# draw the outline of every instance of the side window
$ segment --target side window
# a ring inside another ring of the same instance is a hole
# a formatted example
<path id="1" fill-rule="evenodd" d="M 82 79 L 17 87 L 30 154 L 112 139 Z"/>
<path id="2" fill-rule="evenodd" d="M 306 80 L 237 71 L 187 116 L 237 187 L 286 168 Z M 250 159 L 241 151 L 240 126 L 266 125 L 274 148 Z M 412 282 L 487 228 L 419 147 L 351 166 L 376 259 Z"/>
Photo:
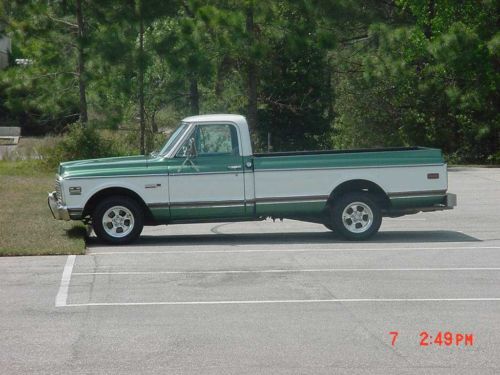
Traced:
<path id="1" fill-rule="evenodd" d="M 208 125 L 198 125 L 195 130 L 195 131 L 180 149 L 176 156 L 179 157 L 185 157 L 190 144 L 195 146 L 196 150 L 196 155 L 201 156 L 218 155 L 222 154 L 239 155 L 239 146 L 236 127 L 228 124 L 210 124 Z"/>

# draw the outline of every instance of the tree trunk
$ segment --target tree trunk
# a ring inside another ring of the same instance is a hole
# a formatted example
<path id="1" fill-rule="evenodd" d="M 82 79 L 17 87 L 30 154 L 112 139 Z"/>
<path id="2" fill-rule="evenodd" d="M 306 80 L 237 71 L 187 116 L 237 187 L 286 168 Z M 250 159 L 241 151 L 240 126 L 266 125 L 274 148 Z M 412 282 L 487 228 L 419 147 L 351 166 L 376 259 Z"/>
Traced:
<path id="1" fill-rule="evenodd" d="M 247 118 L 250 132 L 251 135 L 256 128 L 258 119 L 257 116 L 257 66 L 253 59 L 253 56 L 250 55 L 247 61 L 247 78 L 248 100 Z M 255 35 L 253 6 L 248 6 L 246 13 L 246 29 L 249 39 L 249 49 L 252 49 L 254 42 Z"/>
<path id="2" fill-rule="evenodd" d="M 84 29 L 84 23 L 81 2 L 83 0 L 76 0 L 76 13 L 78 29 L 77 54 L 78 54 L 77 73 L 79 85 L 79 98 L 80 120 L 82 124 L 86 124 L 88 120 L 85 78 L 84 79 L 85 67 L 85 60 L 83 43 L 83 39 L 85 34 Z"/>
<path id="3" fill-rule="evenodd" d="M 216 77 L 215 86 L 215 94 L 217 99 L 221 99 L 224 88 L 224 81 L 223 83 L 224 75 L 224 58 L 217 67 Z"/>
<path id="4" fill-rule="evenodd" d="M 139 110 L 140 126 L 140 151 L 143 156 L 146 152 L 145 147 L 145 119 L 144 96 L 144 34 L 144 23 L 142 11 L 142 4 L 140 4 L 139 15 L 139 48 L 138 81 Z"/>
<path id="5" fill-rule="evenodd" d="M 435 16 L 435 0 L 428 0 L 427 13 L 427 19 L 424 28 L 424 34 L 428 40 L 432 37 L 432 22 Z"/>
<path id="6" fill-rule="evenodd" d="M 196 78 L 193 76 L 190 80 L 190 84 L 189 95 L 190 101 L 191 115 L 198 115 L 199 113 L 199 96 L 198 83 Z"/>
<path id="7" fill-rule="evenodd" d="M 215 94 L 217 98 L 217 99 L 221 99 L 224 89 L 224 79 L 225 79 L 233 64 L 233 62 L 228 56 L 224 56 L 220 62 L 217 67 L 216 75 L 215 90 Z"/>
<path id="8" fill-rule="evenodd" d="M 158 132 L 158 126 L 156 122 L 156 115 L 157 113 L 154 109 L 151 116 L 151 129 L 153 134 L 157 134 Z"/>
<path id="9" fill-rule="evenodd" d="M 329 126 L 332 127 L 334 122 L 334 109 L 333 105 L 334 101 L 334 95 L 332 83 L 332 74 L 331 70 L 332 70 L 329 63 L 327 63 L 327 67 L 328 71 L 327 76 L 327 84 L 328 106 L 328 110 L 327 114 Z"/>

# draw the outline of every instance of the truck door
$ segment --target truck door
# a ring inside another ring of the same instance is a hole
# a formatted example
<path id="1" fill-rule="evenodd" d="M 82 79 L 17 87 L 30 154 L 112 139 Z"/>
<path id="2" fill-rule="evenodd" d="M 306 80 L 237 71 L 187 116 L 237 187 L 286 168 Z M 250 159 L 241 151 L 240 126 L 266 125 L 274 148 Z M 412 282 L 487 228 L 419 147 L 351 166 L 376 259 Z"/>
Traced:
<path id="1" fill-rule="evenodd" d="M 244 177 L 243 170 L 243 159 L 240 153 L 238 128 L 232 124 L 209 123 L 196 125 L 191 134 L 179 149 L 169 165 L 169 185 L 170 215 L 172 220 L 241 218 L 245 217 Z"/>

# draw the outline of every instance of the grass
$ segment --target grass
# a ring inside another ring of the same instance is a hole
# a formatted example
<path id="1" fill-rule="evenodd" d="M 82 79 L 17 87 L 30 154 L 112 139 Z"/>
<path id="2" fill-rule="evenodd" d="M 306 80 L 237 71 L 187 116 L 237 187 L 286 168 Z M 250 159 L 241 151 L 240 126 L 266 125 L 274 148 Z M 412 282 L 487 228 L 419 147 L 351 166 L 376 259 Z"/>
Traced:
<path id="1" fill-rule="evenodd" d="M 12 145 L 8 148 L 3 148 L 0 153 L 0 160 L 16 161 L 34 159 L 41 159 L 45 150 L 54 148 L 59 141 L 60 143 L 61 137 L 59 136 L 46 136 L 42 137 L 21 137 L 18 144 L 14 146 Z M 0 146 L 2 146 L 2 141 L 0 138 Z"/>
<path id="2" fill-rule="evenodd" d="M 55 177 L 55 171 L 48 171 L 44 163 L 40 160 L 26 160 L 12 161 L 0 160 L 0 180 L 4 176 L 15 176 L 38 177 Z M 51 192 L 53 189 L 52 185 Z"/>
<path id="3" fill-rule="evenodd" d="M 86 229 L 84 225 L 79 223 L 58 221 L 53 219 L 47 204 L 47 192 L 54 190 L 54 173 L 48 173 L 44 171 L 40 162 L 35 160 L 28 161 L 0 161 L 0 256 L 23 255 L 44 255 L 85 254 L 85 237 Z"/>

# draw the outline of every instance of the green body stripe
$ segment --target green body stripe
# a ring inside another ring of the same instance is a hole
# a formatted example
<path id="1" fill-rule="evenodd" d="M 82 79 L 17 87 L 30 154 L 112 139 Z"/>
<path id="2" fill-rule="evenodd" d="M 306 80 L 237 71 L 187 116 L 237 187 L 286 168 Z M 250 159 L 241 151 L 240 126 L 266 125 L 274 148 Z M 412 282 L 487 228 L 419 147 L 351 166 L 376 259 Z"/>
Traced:
<path id="1" fill-rule="evenodd" d="M 420 148 L 416 150 L 392 151 L 368 152 L 352 152 L 328 154 L 295 155 L 256 157 L 254 161 L 256 170 L 277 169 L 340 168 L 358 167 L 399 166 L 411 165 L 434 164 L 443 164 L 444 162 L 440 149 Z"/>
<path id="2" fill-rule="evenodd" d="M 317 216 L 324 210 L 326 203 L 326 198 L 325 201 L 297 202 L 290 202 L 268 203 L 257 203 L 256 211 L 258 216 L 290 216 L 309 215 L 313 215 Z"/>
<path id="3" fill-rule="evenodd" d="M 152 158 L 148 156 L 137 156 L 114 158 L 95 159 L 69 162 L 61 164 L 59 174 L 65 178 L 140 176 L 153 174 L 164 175 L 171 173 L 194 173 L 227 172 L 227 164 L 243 164 L 243 158 L 229 155 L 222 155 L 213 157 L 197 157 L 194 163 L 198 168 L 193 167 L 191 163 L 185 163 L 185 159 L 181 158 L 166 159 L 160 158 Z M 419 148 L 414 150 L 386 151 L 369 152 L 365 151 L 339 153 L 283 155 L 246 158 L 252 160 L 256 171 L 288 169 L 355 168 L 366 167 L 405 166 L 433 164 L 438 165 L 444 163 L 441 151 L 437 149 L 425 148 Z M 242 172 L 251 170 L 243 167 Z"/>
<path id="4" fill-rule="evenodd" d="M 158 220 L 173 217 L 180 220 L 195 219 L 225 218 L 237 218 L 242 217 L 242 206 L 232 206 L 230 207 L 178 207 L 180 208 L 171 207 L 169 212 L 168 208 L 152 208 L 151 211 L 154 217 Z M 243 217 L 252 217 L 251 213 L 250 215 Z"/>

